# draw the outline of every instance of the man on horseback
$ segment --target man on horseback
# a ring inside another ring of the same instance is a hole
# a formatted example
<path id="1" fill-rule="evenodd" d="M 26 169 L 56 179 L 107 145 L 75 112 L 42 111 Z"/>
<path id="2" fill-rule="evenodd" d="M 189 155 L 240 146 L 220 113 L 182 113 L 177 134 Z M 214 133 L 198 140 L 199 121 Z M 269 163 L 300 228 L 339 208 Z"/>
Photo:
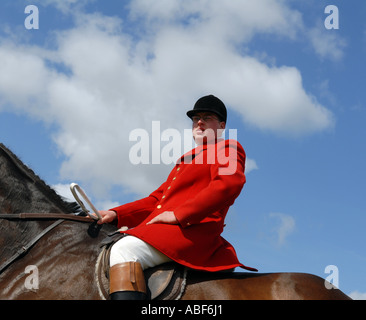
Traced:
<path id="1" fill-rule="evenodd" d="M 223 102 L 212 94 L 199 99 L 187 114 L 192 120 L 192 133 L 197 147 L 180 158 L 164 183 L 147 197 L 106 211 L 100 211 L 102 218 L 98 223 L 108 223 L 117 219 L 119 228 L 127 226 L 128 230 L 122 232 L 127 235 L 113 245 L 110 256 L 110 299 L 146 299 L 146 291 L 143 270 L 172 260 L 193 269 L 207 271 L 221 271 L 240 267 L 253 271 L 257 269 L 244 266 L 239 262 L 234 249 L 231 244 L 221 237 L 224 226 L 224 220 L 228 210 L 240 193 L 245 182 L 245 153 L 242 147 L 236 140 L 221 140 L 221 134 L 226 125 L 227 111 Z"/>

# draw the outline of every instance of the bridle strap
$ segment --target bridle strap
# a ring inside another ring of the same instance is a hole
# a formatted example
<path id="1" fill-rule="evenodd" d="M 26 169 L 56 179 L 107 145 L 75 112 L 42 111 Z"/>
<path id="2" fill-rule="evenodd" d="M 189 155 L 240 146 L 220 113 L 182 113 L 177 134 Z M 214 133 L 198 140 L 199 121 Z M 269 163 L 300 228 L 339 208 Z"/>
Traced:
<path id="1" fill-rule="evenodd" d="M 11 220 L 18 219 L 25 220 L 30 219 L 28 220 L 35 219 L 49 220 L 52 219 L 60 219 L 76 221 L 83 222 L 89 222 L 87 223 L 94 222 L 92 221 L 94 220 L 87 216 L 78 216 L 73 214 L 51 213 L 26 213 L 10 214 L 6 214 L 0 213 L 0 219 L 7 219 Z"/>
<path id="2" fill-rule="evenodd" d="M 64 221 L 65 220 L 61 219 L 55 222 L 49 226 L 29 242 L 20 249 L 11 257 L 0 266 L 0 274 L 10 265 L 18 258 L 23 255 L 39 240 L 46 234 Z"/>
<path id="3" fill-rule="evenodd" d="M 30 241 L 20 249 L 12 256 L 0 265 L 0 274 L 17 259 L 21 256 L 27 253 L 29 249 L 45 235 L 50 231 L 66 220 L 76 221 L 83 222 L 93 222 L 93 218 L 87 217 L 78 216 L 71 214 L 47 213 L 21 213 L 17 214 L 0 214 L 0 219 L 11 219 L 9 220 L 18 219 L 25 220 L 40 219 L 47 220 L 54 219 L 58 220 L 46 228 L 39 234 Z"/>

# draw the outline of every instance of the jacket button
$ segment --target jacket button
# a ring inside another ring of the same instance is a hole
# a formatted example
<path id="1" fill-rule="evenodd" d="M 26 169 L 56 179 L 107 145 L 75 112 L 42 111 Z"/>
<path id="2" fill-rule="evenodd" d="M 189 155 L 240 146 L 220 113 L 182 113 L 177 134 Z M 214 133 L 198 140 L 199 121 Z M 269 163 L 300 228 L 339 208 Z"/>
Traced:
<path id="1" fill-rule="evenodd" d="M 158 205 L 157 208 L 157 209 L 161 209 L 162 205 Z"/>

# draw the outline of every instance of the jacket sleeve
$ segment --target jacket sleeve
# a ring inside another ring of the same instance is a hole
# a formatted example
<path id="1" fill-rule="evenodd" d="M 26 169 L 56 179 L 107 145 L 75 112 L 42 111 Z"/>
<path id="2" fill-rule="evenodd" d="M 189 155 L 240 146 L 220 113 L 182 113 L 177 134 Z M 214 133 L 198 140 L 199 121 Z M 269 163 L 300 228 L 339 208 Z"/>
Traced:
<path id="1" fill-rule="evenodd" d="M 228 140 L 218 147 L 217 156 L 215 163 L 211 165 L 211 182 L 193 197 L 189 199 L 179 206 L 174 209 L 175 216 L 183 228 L 187 227 L 193 224 L 197 224 L 207 216 L 233 204 L 235 200 L 240 193 L 246 180 L 244 173 L 245 167 L 245 153 L 242 147 L 237 141 L 232 140 Z"/>
<path id="2" fill-rule="evenodd" d="M 148 197 L 119 206 L 109 210 L 117 212 L 118 228 L 121 228 L 122 226 L 126 226 L 129 228 L 135 227 L 143 221 L 156 207 L 156 203 L 160 201 L 166 182 L 164 182 L 158 189 L 151 193 Z"/>

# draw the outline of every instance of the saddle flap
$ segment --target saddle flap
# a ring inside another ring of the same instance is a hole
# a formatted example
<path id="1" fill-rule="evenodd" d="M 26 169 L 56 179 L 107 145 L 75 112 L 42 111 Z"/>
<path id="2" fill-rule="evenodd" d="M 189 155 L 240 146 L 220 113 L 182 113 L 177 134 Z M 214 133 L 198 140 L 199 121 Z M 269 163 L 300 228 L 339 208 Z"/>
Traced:
<path id="1" fill-rule="evenodd" d="M 159 266 L 152 268 L 150 268 L 144 271 L 146 284 L 149 292 L 147 292 L 151 300 L 156 298 L 163 293 L 163 291 L 167 288 L 173 277 L 174 271 L 175 271 L 176 263 L 166 263 Z"/>

